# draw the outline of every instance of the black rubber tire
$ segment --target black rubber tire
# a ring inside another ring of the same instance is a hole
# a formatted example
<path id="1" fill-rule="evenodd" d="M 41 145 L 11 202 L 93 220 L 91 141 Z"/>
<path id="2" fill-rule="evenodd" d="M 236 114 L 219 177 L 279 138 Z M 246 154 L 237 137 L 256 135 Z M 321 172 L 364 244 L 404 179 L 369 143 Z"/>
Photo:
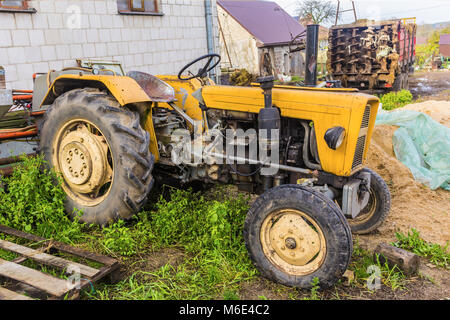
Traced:
<path id="1" fill-rule="evenodd" d="M 338 206 L 321 193 L 309 188 L 296 185 L 283 185 L 269 190 L 263 194 L 254 202 L 249 211 L 244 224 L 244 238 L 251 260 L 264 277 L 287 286 L 307 289 L 311 288 L 315 277 L 319 278 L 319 284 L 322 289 L 329 288 L 338 281 L 347 269 L 351 259 L 353 248 L 352 236 L 351 231 L 345 218 Z M 311 217 L 319 226 L 324 234 L 327 250 L 325 259 L 320 267 L 312 273 L 304 276 L 293 275 L 286 273 L 274 265 L 265 255 L 262 248 L 260 237 L 261 227 L 266 217 L 273 211 L 288 208 L 297 209 Z"/>
<path id="2" fill-rule="evenodd" d="M 371 232 L 377 229 L 384 221 L 389 213 L 390 209 L 391 201 L 391 197 L 389 189 L 382 177 L 372 170 L 364 167 L 363 171 L 371 173 L 371 184 L 370 188 L 371 194 L 371 199 L 369 199 L 369 203 L 365 209 L 368 210 L 372 204 L 371 204 L 373 200 L 372 197 L 376 197 L 376 206 L 375 211 L 371 217 L 367 220 L 358 222 L 358 216 L 355 220 L 351 219 L 348 219 L 349 224 L 351 229 L 353 233 L 358 234 L 366 234 Z M 362 213 L 364 215 L 364 208 Z"/>
<path id="3" fill-rule="evenodd" d="M 119 219 L 128 219 L 138 212 L 145 203 L 154 181 L 151 174 L 155 160 L 149 150 L 150 138 L 149 133 L 141 128 L 139 114 L 123 107 L 111 96 L 96 89 L 86 88 L 88 89 L 76 89 L 65 93 L 56 99 L 47 111 L 40 130 L 41 138 L 39 149 L 50 167 L 54 167 L 52 162 L 53 142 L 57 133 L 64 124 L 73 119 L 82 119 L 90 121 L 98 127 L 108 142 L 113 158 L 114 177 L 109 193 L 103 201 L 94 206 L 81 205 L 67 195 L 65 206 L 68 213 L 74 216 L 74 209 L 82 210 L 83 214 L 80 221 L 90 224 L 104 225 Z"/>

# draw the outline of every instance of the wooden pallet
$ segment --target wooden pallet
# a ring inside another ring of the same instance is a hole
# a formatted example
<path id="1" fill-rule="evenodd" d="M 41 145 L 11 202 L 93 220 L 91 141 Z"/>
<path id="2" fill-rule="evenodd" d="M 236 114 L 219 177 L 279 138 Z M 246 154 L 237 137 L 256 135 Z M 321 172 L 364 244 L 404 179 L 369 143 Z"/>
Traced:
<path id="1" fill-rule="evenodd" d="M 39 244 L 40 248 L 34 249 L 8 241 L 0 239 L 0 249 L 14 253 L 19 256 L 11 261 L 0 259 L 0 285 L 5 282 L 8 285 L 0 286 L 0 300 L 29 300 L 33 298 L 54 300 L 59 299 L 77 299 L 81 290 L 107 277 L 112 281 L 117 275 L 120 264 L 116 259 L 77 248 L 58 242 L 51 241 L 37 236 L 0 225 L 0 233 Z M 27 260 L 32 261 L 39 265 L 49 267 L 64 272 L 71 270 L 78 270 L 80 274 L 78 283 L 58 278 L 33 268 L 21 265 Z M 101 268 L 94 268 L 87 265 L 56 256 L 57 253 L 64 254 L 101 264 Z"/>

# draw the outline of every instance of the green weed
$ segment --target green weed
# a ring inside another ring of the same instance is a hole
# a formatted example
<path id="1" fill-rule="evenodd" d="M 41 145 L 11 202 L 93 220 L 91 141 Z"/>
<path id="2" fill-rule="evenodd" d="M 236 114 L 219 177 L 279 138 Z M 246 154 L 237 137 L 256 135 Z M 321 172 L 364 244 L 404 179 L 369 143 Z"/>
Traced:
<path id="1" fill-rule="evenodd" d="M 28 158 L 22 156 L 22 163 L 16 166 L 11 177 L 2 177 L 1 180 L 7 186 L 6 190 L 0 187 L 0 224 L 6 225 L 27 232 L 31 232 L 46 238 L 53 238 L 63 241 L 70 242 L 75 239 L 82 237 L 82 225 L 76 222 L 72 222 L 64 211 L 64 205 L 65 195 L 60 185 L 60 178 L 52 171 L 45 169 L 45 164 L 42 157 Z"/>
<path id="2" fill-rule="evenodd" d="M 383 264 L 379 262 L 379 257 L 377 254 L 375 257 L 366 250 L 360 247 L 358 242 L 356 241 L 354 245 L 353 259 L 349 267 L 350 270 L 354 272 L 355 279 L 352 283 L 354 286 L 367 288 L 367 282 L 374 278 L 374 269 L 379 269 L 379 276 L 381 283 L 394 290 L 405 288 L 406 281 L 406 277 L 400 269 L 396 266 L 390 267 L 387 262 Z M 368 268 L 372 266 L 376 267 L 373 269 Z"/>
<path id="3" fill-rule="evenodd" d="M 391 110 L 403 107 L 408 104 L 412 102 L 413 97 L 409 90 L 402 90 L 398 92 L 392 92 L 382 95 L 380 101 L 382 104 L 382 108 L 385 110 Z"/>
<path id="4" fill-rule="evenodd" d="M 97 298 L 130 299 L 134 298 L 157 299 L 239 299 L 239 284 L 254 277 L 257 272 L 249 260 L 242 234 L 243 223 L 248 209 L 248 200 L 242 196 L 235 198 L 226 198 L 219 202 L 215 200 L 208 200 L 200 194 L 191 191 L 172 189 L 170 201 L 161 197 L 156 206 L 156 212 L 140 214 L 147 219 L 140 228 L 147 230 L 148 234 L 147 240 L 152 242 L 154 249 L 170 246 L 182 247 L 186 254 L 186 260 L 177 266 L 166 265 L 153 272 L 136 272 L 128 279 L 123 281 L 115 288 L 106 288 L 98 294 Z M 126 247 L 131 243 L 129 236 L 121 236 L 128 239 Z M 107 238 L 115 238 L 111 233 Z M 110 241 L 111 245 L 117 241 Z"/>
<path id="5" fill-rule="evenodd" d="M 391 244 L 397 247 L 410 251 L 420 256 L 430 259 L 430 262 L 440 267 L 444 268 L 449 269 L 450 252 L 448 254 L 448 249 L 449 243 L 444 247 L 440 246 L 439 244 L 429 243 L 425 241 L 420 237 L 420 233 L 413 228 L 407 235 L 397 231 L 396 235 L 397 241 Z"/>
<path id="6" fill-rule="evenodd" d="M 319 281 L 318 277 L 314 277 L 311 283 L 312 287 L 310 291 L 310 295 L 309 297 L 305 297 L 304 300 L 320 300 L 319 290 L 320 288 Z"/>
<path id="7" fill-rule="evenodd" d="M 102 240 L 103 245 L 109 250 L 120 254 L 124 256 L 130 256 L 136 254 L 136 244 L 134 240 L 130 229 L 124 225 L 126 223 L 122 219 L 110 226 L 103 229 L 104 236 Z"/>

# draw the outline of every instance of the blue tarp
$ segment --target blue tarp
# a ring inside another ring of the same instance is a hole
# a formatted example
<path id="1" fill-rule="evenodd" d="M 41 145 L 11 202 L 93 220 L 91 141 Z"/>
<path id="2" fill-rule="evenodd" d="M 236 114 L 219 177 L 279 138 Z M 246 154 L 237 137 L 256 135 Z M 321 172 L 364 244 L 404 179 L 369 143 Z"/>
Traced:
<path id="1" fill-rule="evenodd" d="M 415 111 L 398 109 L 393 111 L 388 112 L 381 110 L 378 113 L 376 125 L 386 124 L 400 127 L 395 132 L 393 138 L 393 145 L 395 154 L 398 160 L 408 167 L 416 180 L 428 186 L 434 190 L 440 187 L 446 190 L 450 190 L 450 128 L 439 123 L 426 114 Z"/>

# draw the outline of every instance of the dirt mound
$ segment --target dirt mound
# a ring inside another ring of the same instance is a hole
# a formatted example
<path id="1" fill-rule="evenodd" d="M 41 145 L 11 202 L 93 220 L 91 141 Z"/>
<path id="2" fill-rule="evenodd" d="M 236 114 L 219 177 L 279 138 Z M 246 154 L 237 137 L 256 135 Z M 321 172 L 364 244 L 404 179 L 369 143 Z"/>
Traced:
<path id="1" fill-rule="evenodd" d="M 450 128 L 450 101 L 440 101 L 430 100 L 424 102 L 407 105 L 402 109 L 418 111 L 426 114 L 430 116 L 435 120 L 440 123 Z"/>
<path id="2" fill-rule="evenodd" d="M 367 166 L 381 175 L 389 186 L 392 198 L 391 211 L 385 223 L 374 234 L 359 237 L 364 242 L 368 241 L 367 245 L 371 247 L 381 242 L 390 242 L 395 240 L 395 231 L 406 233 L 413 228 L 419 231 L 421 235 L 426 241 L 438 243 L 444 245 L 450 241 L 450 192 L 440 189 L 434 191 L 414 180 L 410 170 L 395 158 L 392 143 L 392 137 L 397 127 L 385 125 L 376 126 L 367 159 Z"/>

